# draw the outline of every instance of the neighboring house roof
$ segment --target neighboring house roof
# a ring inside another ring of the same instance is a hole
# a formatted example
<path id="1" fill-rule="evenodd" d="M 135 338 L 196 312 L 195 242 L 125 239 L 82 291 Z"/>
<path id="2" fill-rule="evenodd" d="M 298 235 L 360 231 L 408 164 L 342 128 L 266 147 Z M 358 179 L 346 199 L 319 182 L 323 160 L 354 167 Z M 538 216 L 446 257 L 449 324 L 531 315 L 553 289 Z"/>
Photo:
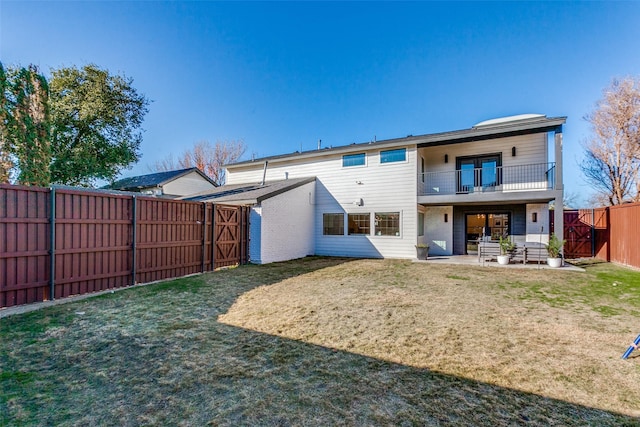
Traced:
<path id="1" fill-rule="evenodd" d="M 421 135 L 417 136 L 410 135 L 404 138 L 400 138 L 360 143 L 354 143 L 350 145 L 334 147 L 328 147 L 314 150 L 254 159 L 225 165 L 228 168 L 240 167 L 260 162 L 287 160 L 295 158 L 310 158 L 325 155 L 331 153 L 337 153 L 361 151 L 373 147 L 380 148 L 390 148 L 416 144 L 419 147 L 425 147 L 452 144 L 528 134 L 552 131 L 561 131 L 563 125 L 566 121 L 566 117 L 556 117 L 548 118 L 544 115 L 534 114 L 525 114 L 489 120 L 477 124 L 469 129 Z"/>
<path id="2" fill-rule="evenodd" d="M 195 171 L 214 186 L 218 186 L 210 178 L 196 167 L 183 169 L 155 173 L 137 176 L 122 179 L 115 182 L 102 188 L 124 191 L 129 191 L 152 187 L 159 187 Z"/>
<path id="3" fill-rule="evenodd" d="M 220 186 L 214 190 L 192 195 L 181 197 L 180 200 L 195 201 L 206 201 L 219 203 L 240 204 L 257 204 L 264 200 L 278 195 L 311 182 L 315 181 L 316 177 L 308 177 L 304 178 L 299 178 L 274 181 L 268 181 L 261 185 L 261 183 L 249 183 Z"/>

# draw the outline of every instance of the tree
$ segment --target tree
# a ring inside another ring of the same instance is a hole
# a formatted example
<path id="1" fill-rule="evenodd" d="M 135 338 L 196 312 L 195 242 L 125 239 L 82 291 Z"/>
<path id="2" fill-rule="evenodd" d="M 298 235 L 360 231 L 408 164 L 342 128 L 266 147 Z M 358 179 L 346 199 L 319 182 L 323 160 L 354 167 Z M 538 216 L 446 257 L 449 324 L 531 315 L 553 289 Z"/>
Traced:
<path id="1" fill-rule="evenodd" d="M 218 142 L 214 145 L 207 141 L 200 141 L 191 148 L 183 152 L 177 160 L 171 154 L 163 160 L 157 161 L 150 169 L 153 171 L 162 171 L 173 170 L 183 168 L 197 167 L 208 176 L 218 185 L 224 185 L 226 178 L 226 174 L 223 165 L 234 162 L 240 158 L 246 151 L 246 145 L 241 141 L 232 141 Z"/>
<path id="2" fill-rule="evenodd" d="M 588 182 L 593 185 L 601 199 L 606 199 L 610 205 L 615 205 L 630 201 L 640 201 L 640 81 L 633 78 L 629 77 L 620 80 L 614 79 L 609 87 L 603 91 L 603 98 L 597 102 L 595 110 L 584 118 L 592 125 L 592 136 L 584 142 L 586 153 L 585 159 L 580 166 Z"/>
<path id="3" fill-rule="evenodd" d="M 52 182 L 73 185 L 90 185 L 96 179 L 113 180 L 121 170 L 138 161 L 140 157 L 139 147 L 142 139 L 141 125 L 148 108 L 149 101 L 132 86 L 133 80 L 124 76 L 113 75 L 91 63 L 81 68 L 72 67 L 53 70 L 50 82 L 50 101 L 52 116 L 52 153 L 51 174 Z"/>
<path id="4" fill-rule="evenodd" d="M 2 91 L 0 103 L 2 128 L 0 135 L 2 144 L 0 152 L 0 179 L 4 182 L 8 182 L 11 170 L 15 168 L 19 171 L 18 182 L 28 185 L 48 185 L 50 180 L 49 165 L 51 161 L 49 105 L 48 100 L 49 93 L 47 81 L 33 64 L 27 68 L 11 70 L 7 73 L 0 63 L 0 84 Z"/>
<path id="5" fill-rule="evenodd" d="M 9 118 L 8 113 L 8 84 L 6 72 L 1 62 L 0 63 L 0 183 L 8 183 L 10 178 L 10 173 L 14 166 L 11 157 L 11 151 L 8 138 L 8 122 Z"/>

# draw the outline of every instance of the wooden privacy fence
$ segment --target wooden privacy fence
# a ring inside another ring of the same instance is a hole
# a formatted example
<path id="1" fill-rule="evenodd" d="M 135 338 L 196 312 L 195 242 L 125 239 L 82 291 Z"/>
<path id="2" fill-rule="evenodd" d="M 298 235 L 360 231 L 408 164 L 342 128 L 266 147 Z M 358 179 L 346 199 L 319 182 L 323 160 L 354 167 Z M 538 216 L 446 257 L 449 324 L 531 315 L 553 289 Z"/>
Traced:
<path id="1" fill-rule="evenodd" d="M 614 262 L 640 269 L 640 252 L 637 248 L 640 234 L 640 203 L 631 203 L 621 205 L 591 209 L 584 209 L 573 211 L 564 211 L 564 235 L 567 242 L 565 246 L 565 256 L 569 258 L 591 256 L 606 261 Z"/>
<path id="2" fill-rule="evenodd" d="M 220 267 L 246 263 L 248 259 L 248 207 L 214 205 L 209 203 L 191 202 L 74 189 L 44 188 L 0 185 L 0 308 L 115 288 L 213 270 Z"/>

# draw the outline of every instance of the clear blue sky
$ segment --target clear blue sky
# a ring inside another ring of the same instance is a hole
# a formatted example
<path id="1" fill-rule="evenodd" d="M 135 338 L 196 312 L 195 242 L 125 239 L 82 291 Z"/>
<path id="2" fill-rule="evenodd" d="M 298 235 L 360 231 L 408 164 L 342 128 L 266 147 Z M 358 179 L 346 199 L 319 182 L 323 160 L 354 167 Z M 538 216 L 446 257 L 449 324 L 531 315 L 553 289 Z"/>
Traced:
<path id="1" fill-rule="evenodd" d="M 519 2 L 417 3 L 308 3 L 126 2 L 41 2 L 0 0 L 0 58 L 6 66 L 36 64 L 47 74 L 51 68 L 92 63 L 133 78 L 135 87 L 153 101 L 146 119 L 142 160 L 123 176 L 148 173 L 147 165 L 172 153 L 177 154 L 200 140 L 243 140 L 248 146 L 247 156 L 265 156 L 315 148 L 320 138 L 325 146 L 468 128 L 480 121 L 513 114 L 534 113 L 568 117 L 564 135 L 566 189 L 584 199 L 590 192 L 577 167 L 582 155 L 581 141 L 590 133 L 584 118 L 614 76 L 640 75 L 640 2 L 523 3 Z"/>

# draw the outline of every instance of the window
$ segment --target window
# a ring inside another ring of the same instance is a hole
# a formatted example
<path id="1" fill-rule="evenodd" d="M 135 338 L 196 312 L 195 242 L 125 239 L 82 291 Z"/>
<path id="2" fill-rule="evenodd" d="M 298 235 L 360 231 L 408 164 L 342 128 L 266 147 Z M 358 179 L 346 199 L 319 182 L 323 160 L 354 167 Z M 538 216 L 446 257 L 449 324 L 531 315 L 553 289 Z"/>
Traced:
<path id="1" fill-rule="evenodd" d="M 375 213 L 375 234 L 379 236 L 400 236 L 400 229 L 399 212 L 391 212 L 389 213 Z"/>
<path id="2" fill-rule="evenodd" d="M 363 214 L 348 214 L 348 235 L 370 235 L 370 213 L 365 213 Z"/>
<path id="3" fill-rule="evenodd" d="M 359 154 L 344 155 L 342 158 L 342 166 L 345 167 L 360 166 L 364 166 L 365 164 L 366 158 L 365 153 L 357 153 Z"/>
<path id="4" fill-rule="evenodd" d="M 465 157 L 457 158 L 457 192 L 469 192 L 473 191 L 474 187 L 493 187 L 501 184 L 501 154 L 472 157 Z"/>
<path id="5" fill-rule="evenodd" d="M 380 163 L 402 162 L 406 160 L 406 148 L 402 148 L 400 149 L 388 150 L 380 152 Z"/>
<path id="6" fill-rule="evenodd" d="M 344 235 L 344 213 L 323 213 L 323 235 Z"/>
<path id="7" fill-rule="evenodd" d="M 424 236 L 424 220 L 425 216 L 424 213 L 418 213 L 418 236 Z"/>

